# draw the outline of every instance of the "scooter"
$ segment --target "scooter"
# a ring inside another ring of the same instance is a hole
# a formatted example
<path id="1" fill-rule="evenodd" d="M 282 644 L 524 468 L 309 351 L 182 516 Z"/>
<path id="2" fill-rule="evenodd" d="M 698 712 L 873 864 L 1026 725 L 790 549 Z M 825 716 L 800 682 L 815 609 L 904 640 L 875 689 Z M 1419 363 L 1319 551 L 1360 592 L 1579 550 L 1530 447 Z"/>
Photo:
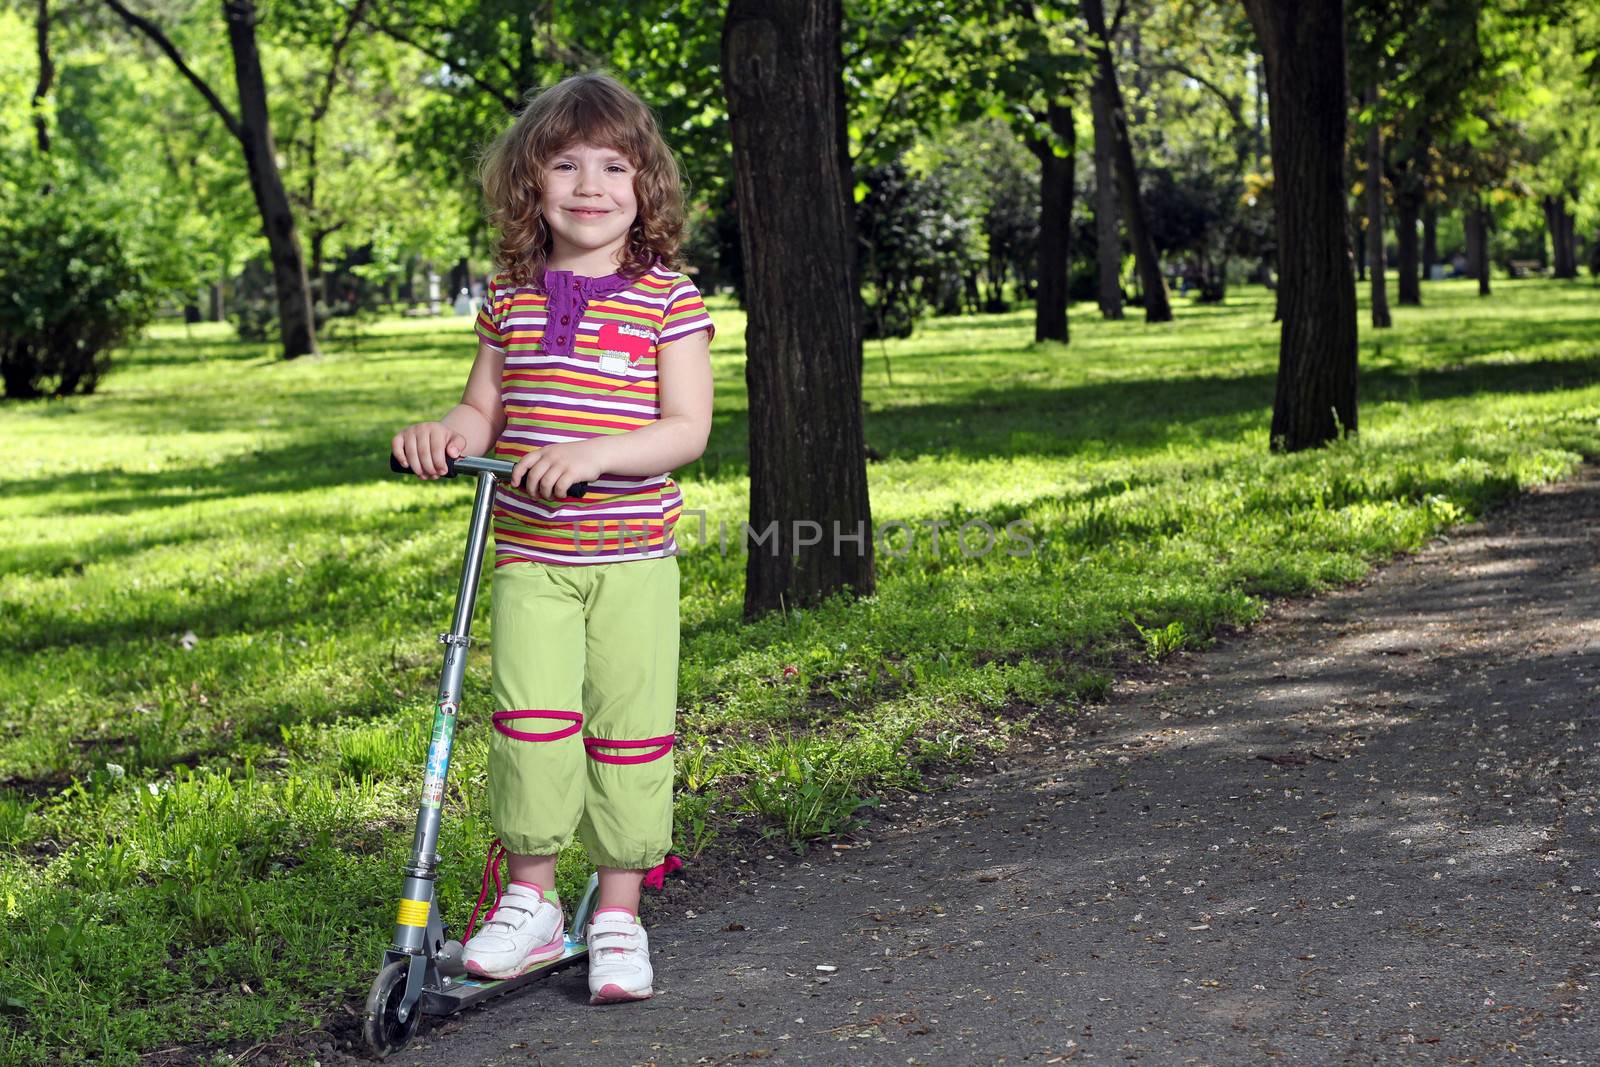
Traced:
<path id="1" fill-rule="evenodd" d="M 522 987 L 576 963 L 587 962 L 588 950 L 583 939 L 598 899 L 598 875 L 592 875 L 567 931 L 563 954 L 511 979 L 486 979 L 467 974 L 462 957 L 462 942 L 452 939 L 436 905 L 435 884 L 442 805 L 470 640 L 469 632 L 489 530 L 497 480 L 513 473 L 513 462 L 481 457 L 464 457 L 448 461 L 448 478 L 464 472 L 477 475 L 476 494 L 451 631 L 438 636 L 446 647 L 410 861 L 405 870 L 393 939 L 369 992 L 362 1021 L 365 1044 L 380 1059 L 405 1047 L 416 1033 L 422 1014 L 447 1016 Z M 569 488 L 568 497 L 583 497 L 589 486 L 580 482 Z M 412 473 L 391 455 L 391 471 Z"/>

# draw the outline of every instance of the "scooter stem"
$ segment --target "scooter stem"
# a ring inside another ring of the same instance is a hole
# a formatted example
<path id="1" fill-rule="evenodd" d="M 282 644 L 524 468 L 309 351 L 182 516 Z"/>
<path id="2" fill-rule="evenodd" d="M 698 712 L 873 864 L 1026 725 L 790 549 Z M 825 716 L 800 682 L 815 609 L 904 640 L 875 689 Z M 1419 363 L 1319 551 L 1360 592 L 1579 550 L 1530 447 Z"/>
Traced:
<path id="1" fill-rule="evenodd" d="M 470 629 L 494 502 L 496 475 L 489 471 L 478 471 L 476 494 L 451 631 L 438 636 L 446 647 L 420 805 L 395 933 L 394 949 L 410 954 L 424 952 L 426 927 L 437 922 L 433 885 L 439 857 L 436 852 L 444 794 L 470 641 Z"/>

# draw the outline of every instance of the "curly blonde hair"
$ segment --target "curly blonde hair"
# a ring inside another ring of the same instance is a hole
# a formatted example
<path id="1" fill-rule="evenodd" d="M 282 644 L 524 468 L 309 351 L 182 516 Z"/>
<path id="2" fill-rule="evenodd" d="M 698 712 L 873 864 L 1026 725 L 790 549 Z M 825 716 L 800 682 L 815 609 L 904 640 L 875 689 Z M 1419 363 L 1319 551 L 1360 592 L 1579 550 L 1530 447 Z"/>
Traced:
<path id="1" fill-rule="evenodd" d="M 662 137 L 654 113 L 633 93 L 604 71 L 574 75 L 529 96 L 523 112 L 485 149 L 478 168 L 491 222 L 500 232 L 495 251 L 495 263 L 516 286 L 541 283 L 552 245 L 552 235 L 540 207 L 544 163 L 562 151 L 580 143 L 613 150 L 627 157 L 635 170 L 634 189 L 639 210 L 628 234 L 619 272 L 630 279 L 644 274 L 655 262 L 679 270 L 684 221 L 682 178 L 678 163 Z"/>

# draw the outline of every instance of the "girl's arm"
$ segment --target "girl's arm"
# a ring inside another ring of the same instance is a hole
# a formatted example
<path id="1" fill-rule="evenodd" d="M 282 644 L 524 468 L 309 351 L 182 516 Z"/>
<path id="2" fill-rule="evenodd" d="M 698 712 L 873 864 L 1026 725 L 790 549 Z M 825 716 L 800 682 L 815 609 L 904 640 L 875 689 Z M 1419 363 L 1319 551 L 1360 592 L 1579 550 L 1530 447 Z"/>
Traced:
<path id="1" fill-rule="evenodd" d="M 446 456 L 453 459 L 466 455 L 486 455 L 499 438 L 506 421 L 500 393 L 505 352 L 481 341 L 460 402 L 436 422 L 415 424 L 399 432 L 392 442 L 392 451 L 412 471 L 425 478 L 441 477 L 447 472 Z"/>
<path id="2" fill-rule="evenodd" d="M 707 331 L 700 330 L 660 347 L 657 352 L 660 419 L 645 426 L 622 434 L 543 447 L 522 458 L 510 478 L 539 500 L 565 496 L 572 482 L 593 480 L 604 474 L 640 477 L 663 474 L 702 456 L 709 436 L 713 404 L 713 379 L 709 353 L 710 337 Z"/>

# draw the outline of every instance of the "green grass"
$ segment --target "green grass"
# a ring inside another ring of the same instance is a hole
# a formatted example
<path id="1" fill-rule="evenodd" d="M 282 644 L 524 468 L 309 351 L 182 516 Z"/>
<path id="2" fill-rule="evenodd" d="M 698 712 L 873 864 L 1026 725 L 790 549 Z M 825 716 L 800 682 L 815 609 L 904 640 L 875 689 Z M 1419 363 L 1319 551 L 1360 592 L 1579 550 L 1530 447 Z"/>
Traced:
<path id="1" fill-rule="evenodd" d="M 320 1022 L 369 981 L 389 934 L 442 652 L 434 637 L 448 624 L 470 497 L 466 484 L 414 482 L 386 475 L 387 440 L 401 424 L 440 414 L 458 395 L 473 350 L 466 323 L 389 321 L 317 358 L 286 363 L 213 327 L 158 327 L 90 397 L 0 407 L 0 522 L 0 937 L 0 1063 L 136 1062 L 139 1053 L 183 1042 L 225 1046 Z M 684 520 L 678 850 L 694 855 L 739 818 L 793 841 L 844 828 L 882 788 L 922 788 L 932 769 L 961 763 L 1036 716 L 1058 717 L 1107 690 L 1120 663 L 1204 646 L 1218 629 L 1258 620 L 1265 598 L 1339 584 L 1532 484 L 1560 477 L 1600 448 L 1600 293 L 1592 283 L 1504 282 L 1483 302 L 1463 283 L 1429 283 L 1426 309 L 1397 309 L 1395 330 L 1363 333 L 1360 437 L 1319 452 L 1272 458 L 1266 449 L 1277 339 L 1265 293 L 1238 290 L 1225 308 L 1182 307 L 1170 326 L 1102 322 L 1080 305 L 1070 347 L 1032 345 L 1030 312 L 927 322 L 911 341 L 867 345 L 873 520 L 909 523 L 917 536 L 905 558 L 880 554 L 877 595 L 741 623 L 743 558 L 717 552 L 715 530 L 746 518 L 742 314 L 715 302 L 718 406 L 710 451 L 679 475 L 689 507 L 706 509 L 710 548 Z M 489 831 L 484 794 L 489 645 L 487 597 L 480 601 L 443 840 L 442 904 L 458 923 L 471 904 Z M 1033 552 L 963 557 L 951 535 L 968 521 L 1030 523 Z M 588 869 L 570 848 L 559 866 L 562 892 L 571 899 Z M 947 521 L 935 556 L 924 523 Z"/>

